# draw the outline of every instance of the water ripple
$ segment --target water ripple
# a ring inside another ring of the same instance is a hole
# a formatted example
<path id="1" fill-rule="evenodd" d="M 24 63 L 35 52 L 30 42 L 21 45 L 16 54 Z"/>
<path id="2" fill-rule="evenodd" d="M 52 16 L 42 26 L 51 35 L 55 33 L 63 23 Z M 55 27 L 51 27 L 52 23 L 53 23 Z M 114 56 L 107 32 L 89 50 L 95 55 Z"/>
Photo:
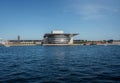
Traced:
<path id="1" fill-rule="evenodd" d="M 24 46 L 19 47 L 15 46 L 17 47 L 10 47 L 8 48 L 4 47 L 0 47 L 0 83 L 119 83 L 120 81 L 120 46 L 59 46 L 48 47 L 40 46 L 30 46 L 26 47 Z"/>

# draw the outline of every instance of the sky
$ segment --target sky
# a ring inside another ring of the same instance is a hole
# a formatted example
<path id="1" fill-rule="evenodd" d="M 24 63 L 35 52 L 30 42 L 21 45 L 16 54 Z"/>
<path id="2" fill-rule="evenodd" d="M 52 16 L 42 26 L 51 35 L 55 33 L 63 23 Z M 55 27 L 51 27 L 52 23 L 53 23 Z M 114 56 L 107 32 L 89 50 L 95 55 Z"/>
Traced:
<path id="1" fill-rule="evenodd" d="M 79 33 L 79 35 L 75 37 L 75 39 L 92 40 L 110 40 L 108 39 L 120 40 L 120 0 L 0 0 L 0 38 L 7 39 L 5 40 L 13 39 L 17 39 L 17 36 L 20 35 L 21 37 L 21 39 L 43 39 L 43 35 L 52 31 L 53 30 L 62 30 L 66 33 Z"/>

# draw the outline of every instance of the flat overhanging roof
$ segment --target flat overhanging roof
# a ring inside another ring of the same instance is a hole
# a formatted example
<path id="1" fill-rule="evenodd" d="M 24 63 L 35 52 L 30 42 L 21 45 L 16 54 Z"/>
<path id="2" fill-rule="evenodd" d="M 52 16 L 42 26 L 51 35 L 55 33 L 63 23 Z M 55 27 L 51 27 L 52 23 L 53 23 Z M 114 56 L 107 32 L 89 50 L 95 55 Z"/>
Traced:
<path id="1" fill-rule="evenodd" d="M 55 33 L 57 34 L 46 33 L 44 36 L 44 37 L 49 36 L 58 35 L 62 35 L 71 36 L 75 36 L 79 34 L 77 33 L 70 33 L 72 34 L 68 33 L 59 34 Z"/>

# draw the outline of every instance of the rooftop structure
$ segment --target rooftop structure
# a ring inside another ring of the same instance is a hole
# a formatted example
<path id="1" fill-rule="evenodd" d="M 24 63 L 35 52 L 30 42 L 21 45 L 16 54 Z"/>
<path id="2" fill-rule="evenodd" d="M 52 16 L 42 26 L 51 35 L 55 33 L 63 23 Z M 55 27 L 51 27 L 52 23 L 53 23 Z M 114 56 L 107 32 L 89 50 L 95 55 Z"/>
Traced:
<path id="1" fill-rule="evenodd" d="M 73 36 L 79 35 L 76 33 L 73 34 L 69 33 L 64 33 L 64 32 L 60 30 L 60 32 L 58 29 L 57 31 L 53 31 L 50 33 L 46 33 L 44 36 L 43 45 L 73 45 Z"/>
<path id="2" fill-rule="evenodd" d="M 50 32 L 52 33 L 50 34 L 63 34 L 65 32 L 61 30 L 54 30 Z"/>

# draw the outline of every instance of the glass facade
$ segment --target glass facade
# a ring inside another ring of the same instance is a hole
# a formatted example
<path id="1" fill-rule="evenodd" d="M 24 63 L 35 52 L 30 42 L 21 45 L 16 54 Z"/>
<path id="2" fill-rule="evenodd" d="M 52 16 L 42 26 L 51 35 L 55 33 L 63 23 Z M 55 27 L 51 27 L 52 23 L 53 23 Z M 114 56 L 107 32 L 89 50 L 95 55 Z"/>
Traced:
<path id="1" fill-rule="evenodd" d="M 59 34 L 53 34 L 55 35 L 50 35 L 45 38 L 47 40 L 46 43 L 49 44 L 68 44 L 70 40 L 71 39 L 69 35 Z"/>

